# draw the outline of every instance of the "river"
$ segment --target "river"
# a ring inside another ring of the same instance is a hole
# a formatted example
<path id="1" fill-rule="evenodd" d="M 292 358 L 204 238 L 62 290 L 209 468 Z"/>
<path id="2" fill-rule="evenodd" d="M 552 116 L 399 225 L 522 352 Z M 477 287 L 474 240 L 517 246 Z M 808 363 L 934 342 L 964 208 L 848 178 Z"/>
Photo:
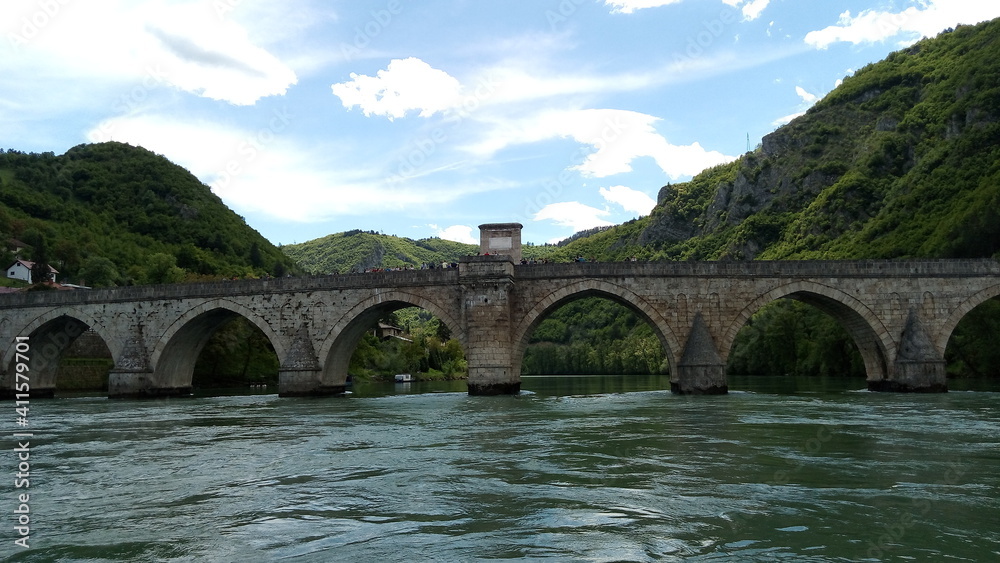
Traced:
<path id="1" fill-rule="evenodd" d="M 996 561 L 1000 553 L 1000 391 L 960 391 L 922 396 L 863 392 L 864 381 L 781 378 L 733 378 L 728 396 L 672 396 L 666 377 L 628 377 L 525 377 L 519 397 L 469 397 L 462 382 L 358 385 L 348 398 L 284 399 L 272 394 L 219 394 L 158 401 L 130 401 L 81 396 L 31 402 L 30 549 L 15 547 L 12 529 L 15 490 L 9 478 L 3 488 L 5 555 L 12 561 L 378 561 L 491 561 L 501 559 L 571 561 L 804 561 L 911 560 Z M 13 475 L 17 462 L 10 446 L 1 463 Z"/>

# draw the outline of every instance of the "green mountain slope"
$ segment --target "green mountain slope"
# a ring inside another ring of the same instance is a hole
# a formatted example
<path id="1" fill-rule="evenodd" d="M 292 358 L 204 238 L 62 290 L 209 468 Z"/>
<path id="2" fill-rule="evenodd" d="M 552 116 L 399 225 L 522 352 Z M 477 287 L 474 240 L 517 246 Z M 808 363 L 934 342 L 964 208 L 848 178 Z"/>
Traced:
<path id="1" fill-rule="evenodd" d="M 418 268 L 425 264 L 436 264 L 456 262 L 463 256 L 474 254 L 479 250 L 477 246 L 435 238 L 415 240 L 367 231 L 353 230 L 331 235 L 303 243 L 283 246 L 282 251 L 297 262 L 307 272 L 319 274 L 324 273 L 362 271 L 372 268 Z"/>
<path id="2" fill-rule="evenodd" d="M 59 157 L 51 153 L 27 154 L 16 151 L 0 151 L 0 238 L 15 238 L 31 245 L 25 255 L 33 259 L 40 258 L 60 271 L 59 280 L 98 285 L 170 282 L 206 277 L 278 274 L 295 268 L 295 263 L 248 225 L 188 171 L 143 148 L 112 142 L 74 147 Z M 5 261 L 12 258 L 9 252 L 0 257 Z"/>
<path id="3" fill-rule="evenodd" d="M 306 271 L 313 274 L 358 272 L 374 268 L 418 268 L 425 264 L 457 263 L 462 257 L 478 254 L 479 246 L 437 238 L 415 239 L 382 234 L 372 231 L 352 230 L 329 235 L 303 243 L 282 246 L 282 251 Z M 557 244 L 534 245 L 527 242 L 522 248 L 522 257 L 529 260 L 571 261 L 576 255 L 565 250 L 567 241 Z M 587 236 L 587 232 L 581 232 L 573 237 Z"/>
<path id="4" fill-rule="evenodd" d="M 651 259 L 679 259 L 975 257 L 997 256 L 1000 247 L 1000 20 L 964 27 L 919 42 L 857 72 L 798 119 L 765 137 L 760 147 L 732 163 L 708 170 L 686 183 L 662 188 L 657 206 L 649 217 L 571 242 L 565 251 L 615 260 L 632 254 Z"/>

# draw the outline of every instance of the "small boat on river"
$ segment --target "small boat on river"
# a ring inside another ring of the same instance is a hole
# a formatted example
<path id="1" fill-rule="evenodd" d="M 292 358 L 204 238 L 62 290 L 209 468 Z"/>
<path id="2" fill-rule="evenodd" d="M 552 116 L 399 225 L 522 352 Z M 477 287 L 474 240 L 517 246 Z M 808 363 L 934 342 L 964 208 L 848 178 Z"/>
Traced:
<path id="1" fill-rule="evenodd" d="M 403 373 L 401 374 L 396 374 L 394 377 L 394 381 L 397 383 L 406 383 L 414 381 L 412 375 L 408 373 Z"/>

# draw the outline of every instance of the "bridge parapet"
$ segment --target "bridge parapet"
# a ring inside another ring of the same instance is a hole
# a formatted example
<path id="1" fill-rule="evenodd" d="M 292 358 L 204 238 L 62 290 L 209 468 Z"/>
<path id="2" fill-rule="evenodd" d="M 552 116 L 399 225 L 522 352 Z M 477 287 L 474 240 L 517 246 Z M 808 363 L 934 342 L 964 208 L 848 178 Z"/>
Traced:
<path id="1" fill-rule="evenodd" d="M 806 277 L 867 278 L 1000 276 L 1000 262 L 992 259 L 976 260 L 876 260 L 850 261 L 733 261 L 697 262 L 597 262 L 514 265 L 508 273 L 506 264 L 511 263 L 511 257 L 503 255 L 464 257 L 457 268 L 441 268 L 392 272 L 360 273 L 160 285 L 131 286 L 88 290 L 23 292 L 0 294 L 0 309 L 21 307 L 218 297 L 340 289 L 358 289 L 382 287 L 402 287 L 457 283 L 462 265 L 477 264 L 492 264 L 490 268 L 478 267 L 475 275 L 502 274 L 518 279 L 555 279 L 559 278 L 632 276 L 647 277 L 756 277 L 801 278 Z"/>
<path id="2" fill-rule="evenodd" d="M 154 285 L 127 286 L 86 290 L 21 292 L 0 295 L 0 309 L 21 307 L 164 300 L 171 300 L 250 295 L 291 293 L 345 289 L 364 289 L 382 287 L 423 287 L 428 285 L 457 283 L 458 268 L 436 268 L 423 270 L 295 277 Z"/>
<path id="3" fill-rule="evenodd" d="M 646 262 L 584 262 L 537 264 L 520 264 L 515 267 L 515 277 L 523 279 L 541 279 L 589 276 L 596 277 L 635 276 L 690 277 L 708 278 L 713 277 L 733 278 L 738 277 L 809 278 L 814 277 L 858 278 L 905 277 L 909 276 L 934 277 L 1000 276 L 1000 261 L 991 259 L 969 260 L 873 260 L 851 261 L 832 260 L 808 261 L 706 261 L 676 262 L 668 261 Z"/>
<path id="4" fill-rule="evenodd" d="M 459 263 L 460 280 L 464 280 L 476 278 L 495 278 L 512 279 L 514 276 L 514 265 L 510 256 L 504 255 L 481 255 L 479 256 L 471 256 L 463 258 Z"/>

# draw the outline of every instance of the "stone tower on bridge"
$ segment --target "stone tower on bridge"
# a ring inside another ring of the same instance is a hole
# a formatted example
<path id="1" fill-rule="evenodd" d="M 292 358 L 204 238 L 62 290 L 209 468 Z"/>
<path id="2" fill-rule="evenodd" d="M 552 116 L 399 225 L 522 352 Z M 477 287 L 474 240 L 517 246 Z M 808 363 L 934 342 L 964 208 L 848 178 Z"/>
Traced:
<path id="1" fill-rule="evenodd" d="M 523 225 L 519 223 L 496 223 L 480 225 L 480 255 L 502 255 L 509 256 L 514 265 L 519 263 L 522 257 L 521 244 L 521 232 Z"/>

